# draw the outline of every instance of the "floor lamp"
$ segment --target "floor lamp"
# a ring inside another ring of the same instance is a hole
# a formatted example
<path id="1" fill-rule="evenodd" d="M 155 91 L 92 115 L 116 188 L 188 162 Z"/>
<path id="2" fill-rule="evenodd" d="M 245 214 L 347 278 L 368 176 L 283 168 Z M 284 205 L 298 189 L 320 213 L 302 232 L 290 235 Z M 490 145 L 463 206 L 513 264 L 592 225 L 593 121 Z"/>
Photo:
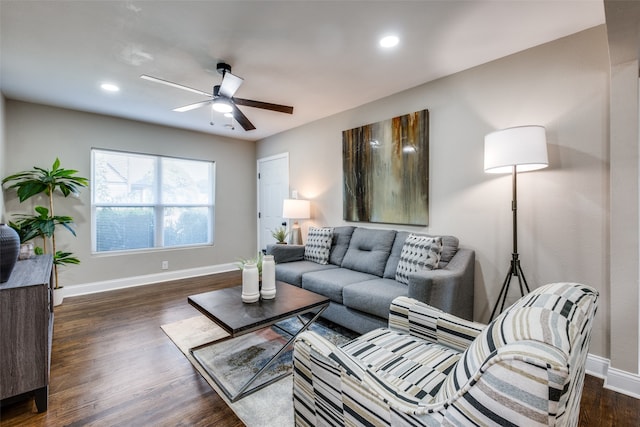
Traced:
<path id="1" fill-rule="evenodd" d="M 484 169 L 486 173 L 512 173 L 512 183 L 513 247 L 512 257 L 509 269 L 505 278 L 499 295 L 489 321 L 493 320 L 499 306 L 501 313 L 504 307 L 511 279 L 517 277 L 522 297 L 530 291 L 520 263 L 517 247 L 517 173 L 541 169 L 548 166 L 548 160 L 546 142 L 545 128 L 541 126 L 521 126 L 495 131 L 485 136 L 484 155 Z"/>
<path id="2" fill-rule="evenodd" d="M 289 235 L 289 244 L 301 245 L 302 243 L 301 231 L 297 219 L 310 219 L 310 203 L 308 200 L 292 199 L 285 199 L 283 202 L 283 218 L 287 219 L 294 220 L 293 225 L 291 225 Z"/>

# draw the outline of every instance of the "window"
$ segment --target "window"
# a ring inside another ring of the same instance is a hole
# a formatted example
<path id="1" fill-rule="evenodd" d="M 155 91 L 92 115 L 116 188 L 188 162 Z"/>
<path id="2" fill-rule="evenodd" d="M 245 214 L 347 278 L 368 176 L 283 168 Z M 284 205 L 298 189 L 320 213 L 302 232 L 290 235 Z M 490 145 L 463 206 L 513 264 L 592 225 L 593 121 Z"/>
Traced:
<path id="1" fill-rule="evenodd" d="M 151 155 L 92 149 L 92 236 L 93 252 L 107 252 L 213 244 L 215 163 L 210 161 L 191 160 Z"/>

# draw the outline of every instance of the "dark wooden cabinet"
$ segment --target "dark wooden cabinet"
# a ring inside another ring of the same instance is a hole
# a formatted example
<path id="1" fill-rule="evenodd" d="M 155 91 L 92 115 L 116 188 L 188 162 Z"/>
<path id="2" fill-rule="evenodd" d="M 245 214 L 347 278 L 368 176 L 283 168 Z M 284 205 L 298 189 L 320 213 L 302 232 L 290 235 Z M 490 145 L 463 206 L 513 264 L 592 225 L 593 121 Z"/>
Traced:
<path id="1" fill-rule="evenodd" d="M 50 359 L 53 327 L 52 255 L 42 255 L 26 260 L 18 261 L 8 281 L 0 284 L 0 400 L 33 392 L 38 412 L 47 410 Z"/>

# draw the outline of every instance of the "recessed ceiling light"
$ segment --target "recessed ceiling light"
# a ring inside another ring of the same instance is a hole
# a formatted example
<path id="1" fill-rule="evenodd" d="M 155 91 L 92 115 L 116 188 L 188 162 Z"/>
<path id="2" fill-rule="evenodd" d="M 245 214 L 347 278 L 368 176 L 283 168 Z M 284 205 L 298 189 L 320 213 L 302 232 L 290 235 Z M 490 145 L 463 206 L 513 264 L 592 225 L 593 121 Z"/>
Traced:
<path id="1" fill-rule="evenodd" d="M 104 83 L 100 86 L 102 90 L 109 92 L 117 92 L 121 89 L 116 85 L 111 83 Z"/>
<path id="2" fill-rule="evenodd" d="M 399 39 L 397 36 L 393 35 L 389 35 L 380 39 L 379 43 L 381 47 L 388 48 L 394 47 L 395 46 L 399 43 Z"/>

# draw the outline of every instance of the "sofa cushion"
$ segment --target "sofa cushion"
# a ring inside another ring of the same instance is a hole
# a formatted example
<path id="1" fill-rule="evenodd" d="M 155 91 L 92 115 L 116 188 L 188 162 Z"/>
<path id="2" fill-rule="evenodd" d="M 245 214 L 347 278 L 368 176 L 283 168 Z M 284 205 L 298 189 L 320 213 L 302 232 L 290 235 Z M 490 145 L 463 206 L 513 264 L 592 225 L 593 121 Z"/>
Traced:
<path id="1" fill-rule="evenodd" d="M 400 332 L 384 328 L 371 331 L 341 346 L 340 349 L 357 360 L 378 378 L 382 379 L 388 389 L 397 391 L 399 399 L 406 396 L 411 400 L 415 399 L 425 404 L 433 402 L 444 383 L 450 377 L 449 373 L 458 366 L 461 355 L 458 351 L 443 345 L 429 342 L 417 337 Z"/>
<path id="2" fill-rule="evenodd" d="M 320 228 L 310 227 L 307 236 L 307 242 L 305 246 L 304 257 L 305 260 L 315 262 L 319 264 L 328 264 L 330 252 L 332 244 L 333 234 L 333 228 L 329 227 Z"/>
<path id="3" fill-rule="evenodd" d="M 343 268 L 335 268 L 325 270 L 307 273 L 302 276 L 302 288 L 326 296 L 332 301 L 343 304 L 343 288 L 350 284 L 370 280 L 377 277 L 369 274 Z"/>
<path id="4" fill-rule="evenodd" d="M 330 264 L 326 265 L 319 264 L 311 261 L 306 261 L 301 261 L 284 263 L 278 263 L 276 266 L 276 280 L 284 282 L 301 287 L 303 274 L 310 272 L 332 269 L 337 269 L 338 267 Z"/>
<path id="5" fill-rule="evenodd" d="M 332 246 L 330 255 L 329 259 L 329 263 L 335 265 L 340 266 L 342 263 L 350 242 L 350 240 L 355 229 L 355 227 L 351 226 L 343 226 L 339 227 L 334 227 Z"/>
<path id="6" fill-rule="evenodd" d="M 357 271 L 371 274 L 382 277 L 389 256 L 395 239 L 396 230 L 378 230 L 362 228 L 355 228 L 341 267 Z"/>
<path id="7" fill-rule="evenodd" d="M 344 287 L 343 292 L 343 303 L 346 307 L 364 312 L 385 319 L 389 317 L 389 309 L 392 301 L 399 296 L 406 296 L 408 291 L 408 286 L 391 279 L 377 278 L 375 279 L 351 284 Z"/>
<path id="8" fill-rule="evenodd" d="M 389 257 L 385 269 L 383 277 L 386 278 L 395 279 L 395 276 L 400 256 L 404 243 L 410 232 L 404 231 L 398 231 Z M 445 268 L 457 252 L 459 244 L 459 241 L 456 237 L 447 235 L 442 236 L 443 243 L 443 247 L 438 268 Z M 433 235 L 418 233 L 413 234 L 430 237 L 437 237 Z"/>
<path id="9" fill-rule="evenodd" d="M 425 269 L 433 270 L 437 268 L 440 258 L 442 250 L 442 237 L 429 237 L 410 234 L 405 241 L 398 264 L 396 272 L 395 280 L 404 284 L 409 284 L 409 275 L 417 271 Z"/>

